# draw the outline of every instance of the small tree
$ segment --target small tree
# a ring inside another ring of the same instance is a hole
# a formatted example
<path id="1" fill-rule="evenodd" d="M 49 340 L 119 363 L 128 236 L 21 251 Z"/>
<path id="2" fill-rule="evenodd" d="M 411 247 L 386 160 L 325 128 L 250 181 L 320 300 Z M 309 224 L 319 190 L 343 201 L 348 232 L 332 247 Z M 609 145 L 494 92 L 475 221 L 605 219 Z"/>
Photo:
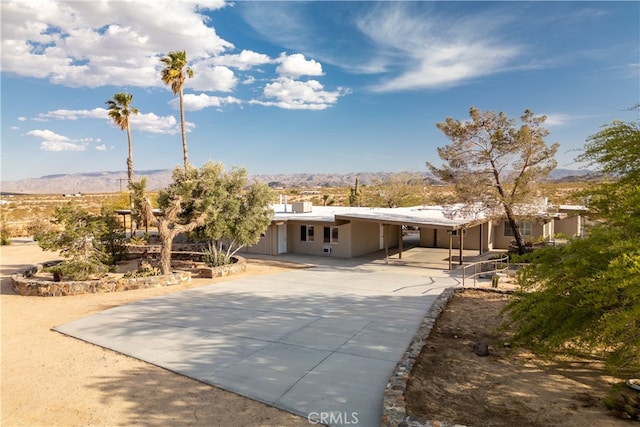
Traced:
<path id="1" fill-rule="evenodd" d="M 471 120 L 466 122 L 448 118 L 436 126 L 452 141 L 451 145 L 438 148 L 438 154 L 445 163 L 442 167 L 437 167 L 427 161 L 427 166 L 434 175 L 444 182 L 455 185 L 455 198 L 469 207 L 481 206 L 492 216 L 504 215 L 510 223 L 520 255 L 526 251 L 526 244 L 519 227 L 517 206 L 530 202 L 535 192 L 535 183 L 545 177 L 557 166 L 554 157 L 559 145 L 555 143 L 548 147 L 544 139 L 549 133 L 543 126 L 546 116 L 536 116 L 528 109 L 521 117 L 521 126 L 516 129 L 514 120 L 507 117 L 505 113 L 483 112 L 472 106 L 470 112 Z"/>
<path id="2" fill-rule="evenodd" d="M 142 226 L 146 229 L 153 219 L 153 213 L 151 204 L 145 203 L 145 195 L 147 183 L 147 178 L 143 176 L 140 180 L 132 182 L 129 186 L 133 208 L 131 212 L 132 219 L 138 226 Z"/>
<path id="3" fill-rule="evenodd" d="M 106 274 L 110 265 L 114 265 L 118 257 L 122 252 L 124 233 L 113 216 L 104 211 L 101 215 L 94 215 L 82 208 L 69 204 L 55 210 L 52 222 L 52 228 L 35 236 L 41 249 L 52 251 L 59 250 L 61 255 L 65 260 L 55 269 L 73 279 L 81 280 Z"/>
<path id="4" fill-rule="evenodd" d="M 637 123 L 614 122 L 588 140 L 585 151 L 577 160 L 590 162 L 614 178 L 614 182 L 605 182 L 590 189 L 585 193 L 592 196 L 590 206 L 599 220 L 587 233 L 587 237 L 573 241 L 565 247 L 547 248 L 534 252 L 531 266 L 524 269 L 518 279 L 524 289 L 507 308 L 511 316 L 511 324 L 516 330 L 514 341 L 543 353 L 560 353 L 572 349 L 585 350 L 600 353 L 612 372 L 640 372 L 640 249 L 638 245 L 640 238 L 640 129 Z"/>
<path id="5" fill-rule="evenodd" d="M 247 187 L 247 171 L 240 168 L 233 168 L 231 172 L 226 173 L 221 163 L 208 162 L 199 169 L 189 167 L 186 173 L 179 167 L 174 170 L 173 181 L 166 190 L 159 193 L 158 202 L 161 212 L 157 220 L 159 236 L 161 241 L 161 270 L 163 275 L 171 272 L 171 260 L 172 242 L 178 234 L 194 232 L 193 235 L 208 241 L 212 259 L 219 263 L 226 263 L 240 249 L 246 245 L 256 243 L 270 222 L 272 213 L 268 208 L 273 196 L 268 185 L 257 183 Z M 149 198 L 145 198 L 145 203 L 150 206 Z"/>

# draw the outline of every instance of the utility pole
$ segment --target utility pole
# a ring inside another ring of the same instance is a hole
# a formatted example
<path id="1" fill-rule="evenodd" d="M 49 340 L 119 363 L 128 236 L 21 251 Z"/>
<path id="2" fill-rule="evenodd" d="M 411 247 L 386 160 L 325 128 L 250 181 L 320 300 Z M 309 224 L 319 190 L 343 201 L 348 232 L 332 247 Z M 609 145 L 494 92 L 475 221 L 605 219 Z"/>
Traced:
<path id="1" fill-rule="evenodd" d="M 128 180 L 124 178 L 117 178 L 117 181 L 119 181 L 120 191 L 120 192 L 124 191 L 122 189 L 122 182 Z"/>

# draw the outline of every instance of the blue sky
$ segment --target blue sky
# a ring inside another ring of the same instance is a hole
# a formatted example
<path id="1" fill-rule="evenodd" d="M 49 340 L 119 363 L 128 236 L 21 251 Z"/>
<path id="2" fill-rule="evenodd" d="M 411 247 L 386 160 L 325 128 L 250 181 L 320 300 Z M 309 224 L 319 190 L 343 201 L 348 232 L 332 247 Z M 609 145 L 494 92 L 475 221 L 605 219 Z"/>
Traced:
<path id="1" fill-rule="evenodd" d="M 559 142 L 558 162 L 560 168 L 579 168 L 573 161 L 589 136 L 614 119 L 635 120 L 638 114 L 626 110 L 640 102 L 640 2 L 310 2 L 136 1 L 2 1 L 1 145 L 3 181 L 55 174 L 104 171 L 126 171 L 127 135 L 108 120 L 104 103 L 118 92 L 130 92 L 140 113 L 132 119 L 133 155 L 135 170 L 167 169 L 183 164 L 177 97 L 160 81 L 161 57 L 171 50 L 185 50 L 195 76 L 184 85 L 190 163 L 200 167 L 207 159 L 245 167 L 250 174 L 426 171 L 425 162 L 440 164 L 436 148 L 449 142 L 435 125 L 449 117 L 466 120 L 470 106 L 504 112 L 517 120 L 526 108 L 547 117 L 548 143 Z"/>

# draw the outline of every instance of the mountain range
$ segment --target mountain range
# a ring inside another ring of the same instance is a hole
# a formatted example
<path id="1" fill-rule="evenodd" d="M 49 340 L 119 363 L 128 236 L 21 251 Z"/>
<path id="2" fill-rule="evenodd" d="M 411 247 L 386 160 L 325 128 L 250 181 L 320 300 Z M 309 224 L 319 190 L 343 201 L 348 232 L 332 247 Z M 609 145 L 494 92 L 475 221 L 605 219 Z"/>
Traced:
<path id="1" fill-rule="evenodd" d="M 13 181 L 4 181 L 0 183 L 0 192 L 4 194 L 30 194 L 83 193 L 112 193 L 126 191 L 127 185 L 126 172 L 120 171 L 104 171 L 83 173 L 50 175 Z M 427 172 L 421 173 L 361 172 L 344 174 L 332 173 L 308 173 L 257 175 L 250 176 L 251 181 L 264 182 L 275 188 L 308 187 L 342 187 L 353 186 L 357 177 L 361 185 L 371 185 L 399 175 L 419 176 L 423 179 L 433 181 L 433 177 Z M 146 177 L 148 181 L 147 186 L 148 190 L 154 191 L 166 188 L 171 181 L 172 170 L 168 169 L 136 171 L 135 179 Z M 556 181 L 585 180 L 592 172 L 588 170 L 555 169 L 549 176 L 549 180 Z"/>

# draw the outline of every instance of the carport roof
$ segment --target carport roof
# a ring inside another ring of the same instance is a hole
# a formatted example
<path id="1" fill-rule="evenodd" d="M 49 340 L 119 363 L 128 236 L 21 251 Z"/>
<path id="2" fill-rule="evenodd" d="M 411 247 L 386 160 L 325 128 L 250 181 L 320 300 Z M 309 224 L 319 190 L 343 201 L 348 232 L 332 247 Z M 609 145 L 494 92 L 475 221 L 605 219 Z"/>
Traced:
<path id="1" fill-rule="evenodd" d="M 327 206 L 313 206 L 311 212 L 293 213 L 290 205 L 274 205 L 273 208 L 275 212 L 273 221 L 319 222 L 342 223 L 354 220 L 373 222 L 384 224 L 404 225 L 452 230 L 470 227 L 489 220 L 481 216 L 470 218 L 459 215 L 449 215 L 442 206 L 421 206 L 402 208 L 382 208 Z"/>

